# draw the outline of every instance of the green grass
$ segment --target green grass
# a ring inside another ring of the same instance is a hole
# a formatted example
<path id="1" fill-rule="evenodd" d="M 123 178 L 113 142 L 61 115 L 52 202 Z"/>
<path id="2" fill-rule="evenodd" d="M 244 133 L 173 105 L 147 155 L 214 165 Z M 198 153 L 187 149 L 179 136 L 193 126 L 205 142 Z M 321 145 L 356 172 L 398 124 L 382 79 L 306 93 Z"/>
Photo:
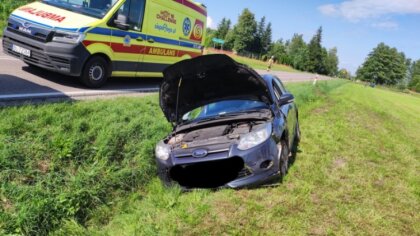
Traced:
<path id="1" fill-rule="evenodd" d="M 335 80 L 320 83 L 314 88 L 310 83 L 288 84 L 289 89 L 296 95 L 300 110 L 300 120 L 303 137 L 296 160 L 282 184 L 276 187 L 247 190 L 195 191 L 183 193 L 177 188 L 164 188 L 156 177 L 153 156 L 153 145 L 170 130 L 159 109 L 156 95 L 142 99 L 134 98 L 5 108 L 0 111 L 0 227 L 0 233 L 15 233 L 65 235 L 245 235 L 267 234 L 272 235 L 420 235 L 420 168 L 419 163 L 420 97 Z"/>

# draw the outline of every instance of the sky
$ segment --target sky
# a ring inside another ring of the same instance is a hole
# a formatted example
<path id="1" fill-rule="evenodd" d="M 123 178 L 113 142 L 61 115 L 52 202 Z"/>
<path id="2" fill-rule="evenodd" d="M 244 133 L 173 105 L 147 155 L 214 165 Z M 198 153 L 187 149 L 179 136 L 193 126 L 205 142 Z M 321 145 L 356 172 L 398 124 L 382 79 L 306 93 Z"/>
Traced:
<path id="1" fill-rule="evenodd" d="M 307 43 L 315 33 L 319 26 L 323 26 L 323 46 L 328 48 L 337 47 L 340 61 L 339 68 L 345 68 L 355 73 L 358 67 L 363 63 L 367 56 L 379 43 L 383 42 L 392 47 L 396 47 L 399 51 L 404 52 L 407 57 L 416 60 L 420 59 L 420 0 L 296 0 L 195 0 L 206 5 L 208 9 L 208 26 L 215 29 L 223 17 L 230 18 L 235 25 L 240 14 L 244 8 L 250 9 L 255 15 L 258 21 L 264 16 L 273 25 L 273 41 L 279 39 L 291 39 L 294 33 L 302 34 Z"/>

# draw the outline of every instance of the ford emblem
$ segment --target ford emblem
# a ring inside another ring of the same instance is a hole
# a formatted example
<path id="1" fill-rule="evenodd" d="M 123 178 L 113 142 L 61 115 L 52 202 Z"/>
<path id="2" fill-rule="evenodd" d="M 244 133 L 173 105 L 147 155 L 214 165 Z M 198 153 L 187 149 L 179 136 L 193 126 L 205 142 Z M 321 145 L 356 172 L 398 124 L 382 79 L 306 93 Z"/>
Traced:
<path id="1" fill-rule="evenodd" d="M 206 156 L 207 156 L 208 152 L 207 150 L 203 149 L 196 149 L 198 150 L 194 150 L 192 154 L 193 157 L 198 158 L 202 158 Z"/>

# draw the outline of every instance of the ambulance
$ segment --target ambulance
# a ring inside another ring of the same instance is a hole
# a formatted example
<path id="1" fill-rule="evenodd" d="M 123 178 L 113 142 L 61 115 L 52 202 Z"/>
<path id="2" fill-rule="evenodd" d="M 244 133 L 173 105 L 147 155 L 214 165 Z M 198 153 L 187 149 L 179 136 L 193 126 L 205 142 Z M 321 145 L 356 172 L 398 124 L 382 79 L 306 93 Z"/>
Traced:
<path id="1" fill-rule="evenodd" d="M 4 31 L 2 43 L 4 52 L 22 60 L 29 65 L 80 78 L 81 82 L 91 88 L 98 88 L 105 84 L 108 78 L 112 76 L 125 77 L 162 77 L 162 71 L 170 65 L 179 61 L 196 57 L 202 55 L 206 29 L 207 11 L 204 5 L 188 0 L 40 0 L 21 7 L 12 12 L 8 20 L 7 26 Z"/>

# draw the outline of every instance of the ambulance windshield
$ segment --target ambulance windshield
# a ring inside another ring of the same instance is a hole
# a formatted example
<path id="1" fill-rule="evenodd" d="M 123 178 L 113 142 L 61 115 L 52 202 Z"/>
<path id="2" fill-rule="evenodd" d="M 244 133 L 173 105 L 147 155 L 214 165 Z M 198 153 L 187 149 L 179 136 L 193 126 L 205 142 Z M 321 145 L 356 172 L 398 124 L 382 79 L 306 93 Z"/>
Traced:
<path id="1" fill-rule="evenodd" d="M 50 5 L 67 10 L 85 15 L 97 18 L 103 18 L 118 0 L 42 0 L 43 3 Z"/>

